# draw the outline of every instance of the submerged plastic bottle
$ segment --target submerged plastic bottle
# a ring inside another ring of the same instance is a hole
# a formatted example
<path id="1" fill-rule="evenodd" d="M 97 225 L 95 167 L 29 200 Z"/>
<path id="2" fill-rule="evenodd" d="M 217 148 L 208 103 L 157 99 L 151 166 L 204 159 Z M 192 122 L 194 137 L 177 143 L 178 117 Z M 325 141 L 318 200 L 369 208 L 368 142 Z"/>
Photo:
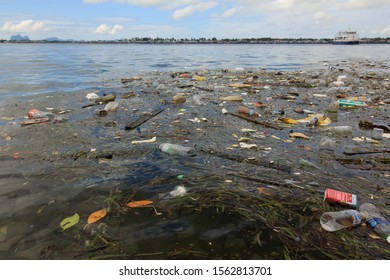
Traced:
<path id="1" fill-rule="evenodd" d="M 377 234 L 383 238 L 389 243 L 390 243 L 390 222 L 386 220 L 386 218 L 381 214 L 379 209 L 374 205 L 370 203 L 363 203 L 359 208 L 360 213 L 365 216 L 367 223 L 370 227 L 374 229 Z"/>
<path id="2" fill-rule="evenodd" d="M 326 212 L 321 215 L 320 219 L 320 223 L 323 229 L 327 230 L 325 231 L 333 232 L 341 229 L 346 228 L 354 227 L 362 223 L 363 217 L 357 210 L 350 209 L 348 210 L 344 210 L 337 212 Z"/>
<path id="3" fill-rule="evenodd" d="M 43 111 L 35 109 L 31 109 L 27 114 L 30 120 L 31 119 L 48 118 L 52 119 L 53 117 L 54 119 L 54 114 L 50 112 Z"/>
<path id="4" fill-rule="evenodd" d="M 248 107 L 240 106 L 238 112 L 239 110 L 239 113 L 243 114 L 248 116 L 259 117 L 259 115 L 255 110 L 247 108 Z"/>
<path id="5" fill-rule="evenodd" d="M 331 126 L 327 127 L 321 128 L 321 131 L 329 132 L 335 134 L 348 134 L 352 133 L 352 127 L 350 126 Z"/>
<path id="6" fill-rule="evenodd" d="M 187 147 L 175 144 L 167 143 L 161 143 L 159 147 L 161 151 L 169 155 L 180 156 L 194 156 L 196 155 L 195 150 L 191 147 Z"/>

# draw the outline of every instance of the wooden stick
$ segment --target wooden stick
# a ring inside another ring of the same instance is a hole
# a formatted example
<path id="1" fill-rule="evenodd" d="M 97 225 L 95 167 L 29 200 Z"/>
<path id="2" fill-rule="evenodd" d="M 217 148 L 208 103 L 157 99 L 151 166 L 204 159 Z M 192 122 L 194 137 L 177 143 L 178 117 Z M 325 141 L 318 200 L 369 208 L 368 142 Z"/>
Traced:
<path id="1" fill-rule="evenodd" d="M 128 125 L 126 125 L 125 130 L 129 130 L 133 129 L 137 127 L 154 117 L 159 114 L 163 111 L 164 111 L 164 108 L 160 109 L 158 109 L 154 111 L 148 115 L 144 116 L 140 116 L 139 118 Z"/>
<path id="2" fill-rule="evenodd" d="M 229 112 L 229 114 L 243 119 L 256 124 L 268 127 L 279 130 L 282 130 L 283 128 L 276 125 L 271 124 L 263 122 L 258 121 L 254 119 L 247 117 L 241 114 L 237 114 Z"/>

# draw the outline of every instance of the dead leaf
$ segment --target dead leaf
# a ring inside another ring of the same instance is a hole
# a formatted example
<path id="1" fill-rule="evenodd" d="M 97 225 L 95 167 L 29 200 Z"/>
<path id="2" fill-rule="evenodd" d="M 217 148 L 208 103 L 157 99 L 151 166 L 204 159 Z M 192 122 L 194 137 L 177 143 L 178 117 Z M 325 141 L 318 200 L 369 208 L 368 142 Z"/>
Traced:
<path id="1" fill-rule="evenodd" d="M 248 88 L 252 87 L 251 85 L 247 84 L 229 84 L 229 87 L 240 88 Z"/>
<path id="2" fill-rule="evenodd" d="M 99 220 L 106 216 L 107 212 L 107 210 L 106 209 L 102 209 L 92 213 L 88 218 L 87 223 L 89 224 L 94 223 Z"/>
<path id="3" fill-rule="evenodd" d="M 310 139 L 309 137 L 302 133 L 296 132 L 292 133 L 291 132 L 289 136 L 292 138 L 300 138 L 308 140 Z"/>
<path id="4" fill-rule="evenodd" d="M 220 98 L 220 100 L 227 101 L 234 101 L 238 102 L 243 101 L 243 98 L 240 96 L 234 95 L 236 96 L 229 96 Z"/>
<path id="5" fill-rule="evenodd" d="M 153 201 L 147 200 L 141 200 L 139 201 L 134 201 L 127 203 L 127 206 L 131 208 L 143 207 L 144 206 L 148 205 L 153 204 Z"/>
<path id="6" fill-rule="evenodd" d="M 374 233 L 370 233 L 367 235 L 374 239 L 378 240 L 382 238 L 381 237 Z"/>
<path id="7" fill-rule="evenodd" d="M 279 120 L 285 123 L 290 124 L 294 124 L 298 123 L 298 121 L 290 118 L 284 117 L 283 118 L 279 118 Z"/>

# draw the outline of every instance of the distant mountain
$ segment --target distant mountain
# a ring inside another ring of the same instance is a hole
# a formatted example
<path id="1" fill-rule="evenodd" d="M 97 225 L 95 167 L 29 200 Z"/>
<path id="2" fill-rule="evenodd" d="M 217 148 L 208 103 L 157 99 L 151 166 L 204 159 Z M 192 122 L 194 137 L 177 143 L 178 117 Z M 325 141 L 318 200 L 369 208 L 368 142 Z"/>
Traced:
<path id="1" fill-rule="evenodd" d="M 15 35 L 11 36 L 10 41 L 30 41 L 30 38 L 26 35 L 27 36 L 22 36 L 19 34 L 17 35 Z"/>

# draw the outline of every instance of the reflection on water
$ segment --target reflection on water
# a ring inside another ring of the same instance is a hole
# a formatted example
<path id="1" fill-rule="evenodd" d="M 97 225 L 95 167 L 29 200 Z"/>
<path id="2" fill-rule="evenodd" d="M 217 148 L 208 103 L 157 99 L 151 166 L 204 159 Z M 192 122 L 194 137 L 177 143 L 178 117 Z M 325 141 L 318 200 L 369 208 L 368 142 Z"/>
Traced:
<path id="1" fill-rule="evenodd" d="M 90 90 L 108 83 L 113 79 L 145 71 L 182 71 L 198 69 L 233 68 L 239 67 L 260 68 L 275 70 L 299 69 L 318 66 L 319 61 L 331 61 L 355 58 L 387 59 L 387 46 L 383 45 L 336 46 L 332 45 L 176 45 L 119 45 L 41 44 L 0 44 L 0 68 L 0 98 L 12 96 L 22 96 L 40 93 L 57 93 L 81 90 Z"/>

